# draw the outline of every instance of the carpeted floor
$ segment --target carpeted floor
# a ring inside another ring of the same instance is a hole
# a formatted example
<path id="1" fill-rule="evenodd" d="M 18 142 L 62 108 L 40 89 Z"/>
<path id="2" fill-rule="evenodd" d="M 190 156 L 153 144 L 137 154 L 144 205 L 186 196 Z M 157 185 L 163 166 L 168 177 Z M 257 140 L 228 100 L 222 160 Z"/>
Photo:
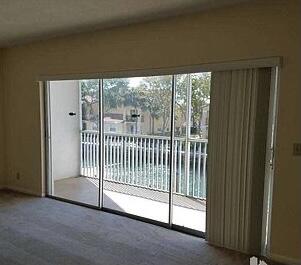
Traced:
<path id="1" fill-rule="evenodd" d="M 249 264 L 248 258 L 244 255 L 210 246 L 202 239 L 127 218 L 46 198 L 39 198 L 27 196 L 16 193 L 0 191 L 0 265 L 19 264 L 25 265 L 29 264 L 42 265 L 46 264 L 67 265 L 71 264 L 136 265 L 156 264 L 169 265 L 174 264 L 197 265 L 238 265 Z"/>

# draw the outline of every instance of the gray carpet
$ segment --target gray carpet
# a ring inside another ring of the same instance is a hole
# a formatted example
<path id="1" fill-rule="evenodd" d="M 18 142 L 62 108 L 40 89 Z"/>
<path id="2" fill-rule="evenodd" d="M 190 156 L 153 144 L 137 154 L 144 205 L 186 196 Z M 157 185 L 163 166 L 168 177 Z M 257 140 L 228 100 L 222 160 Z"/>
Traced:
<path id="1" fill-rule="evenodd" d="M 210 246 L 202 239 L 123 217 L 46 198 L 39 198 L 1 191 L 0 196 L 0 265 L 19 264 L 25 265 L 29 264 L 42 265 L 47 264 L 66 265 L 70 264 L 137 265 L 156 264 L 169 265 L 174 264 L 197 265 L 236 265 L 249 264 L 248 257 L 237 253 L 216 248 Z"/>

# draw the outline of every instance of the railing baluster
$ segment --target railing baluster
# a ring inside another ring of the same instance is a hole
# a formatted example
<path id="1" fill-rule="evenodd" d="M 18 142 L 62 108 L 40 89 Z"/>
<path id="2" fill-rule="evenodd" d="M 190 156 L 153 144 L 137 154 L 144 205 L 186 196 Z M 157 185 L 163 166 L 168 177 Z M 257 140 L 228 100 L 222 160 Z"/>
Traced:
<path id="1" fill-rule="evenodd" d="M 196 142 L 194 142 L 193 153 L 193 165 L 192 180 L 192 195 L 194 198 L 195 194 L 195 173 L 196 157 Z"/>
<path id="2" fill-rule="evenodd" d="M 104 178 L 104 180 L 107 180 L 108 178 L 108 153 L 109 155 L 108 150 L 109 142 L 108 144 L 109 136 L 105 136 L 105 160 L 104 158 L 105 162 Z"/>
<path id="3" fill-rule="evenodd" d="M 190 192 L 190 160 L 191 150 L 190 146 L 191 144 L 189 140 L 187 143 L 187 149 L 186 151 L 189 157 L 188 158 L 186 162 L 186 180 L 185 178 L 186 184 L 185 182 L 186 186 L 185 189 L 186 187 L 185 195 L 189 196 Z"/>
<path id="4" fill-rule="evenodd" d="M 124 174 L 124 159 L 123 161 L 124 155 L 124 142 L 123 137 L 121 137 L 120 144 L 120 173 L 121 171 L 120 181 L 123 182 Z"/>
<path id="5" fill-rule="evenodd" d="M 119 136 L 116 136 L 116 181 L 120 182 L 120 141 Z"/>
<path id="6" fill-rule="evenodd" d="M 92 136 L 90 133 L 89 138 L 89 177 L 92 177 L 93 172 L 92 171 L 92 165 L 93 161 L 92 163 L 93 158 L 92 153 L 93 155 L 92 150 Z"/>
<path id="7" fill-rule="evenodd" d="M 84 161 L 83 158 L 84 153 L 83 152 L 84 148 L 83 147 L 83 134 L 84 133 L 80 132 L 80 176 L 83 176 L 84 175 L 83 170 Z"/>
<path id="8" fill-rule="evenodd" d="M 138 157 L 139 159 L 138 152 L 139 151 L 138 148 L 139 148 L 138 137 L 136 137 L 135 148 L 135 176 L 136 180 L 135 184 L 138 184 L 139 182 L 139 172 Z"/>
<path id="9" fill-rule="evenodd" d="M 93 136 L 94 135 L 90 134 L 90 160 L 91 158 L 90 163 L 90 176 L 92 179 L 93 175 L 93 159 L 94 161 L 93 152 Z"/>
<path id="10" fill-rule="evenodd" d="M 91 133 L 89 136 L 89 149 L 90 161 L 89 170 L 90 168 L 89 176 L 90 178 L 93 177 L 93 136 Z"/>
<path id="11" fill-rule="evenodd" d="M 113 173 L 112 177 L 113 181 L 114 181 L 118 180 L 116 178 L 117 175 L 116 172 L 117 171 L 116 164 L 116 136 L 113 136 L 112 144 L 112 148 L 113 154 L 112 153 L 113 161 Z"/>
<path id="12" fill-rule="evenodd" d="M 113 150 L 113 176 L 112 176 L 114 181 L 117 181 L 117 177 L 116 173 L 117 169 L 116 164 L 116 135 L 115 137 L 114 135 L 112 144 L 113 148 L 112 146 Z"/>
<path id="13" fill-rule="evenodd" d="M 91 151 L 90 153 L 91 146 L 90 141 L 91 135 L 89 134 L 87 138 L 87 142 L 88 154 L 88 177 L 92 176 L 91 175 Z"/>
<path id="14" fill-rule="evenodd" d="M 133 139 L 135 139 L 131 137 L 129 138 L 130 148 L 130 155 L 129 157 L 131 165 L 130 178 L 130 179 L 129 183 L 133 183 L 133 185 L 135 181 L 134 176 L 134 169 L 135 171 L 134 164 L 134 144 Z"/>
<path id="15" fill-rule="evenodd" d="M 155 163 L 154 159 L 155 143 L 155 139 L 153 139 L 152 142 L 152 164 L 151 162 L 152 168 L 152 188 L 156 187 L 155 186 Z"/>
<path id="16" fill-rule="evenodd" d="M 96 179 L 97 175 L 97 171 L 98 173 L 97 166 L 98 157 L 97 154 L 97 134 L 94 134 L 94 155 L 95 159 L 94 162 L 95 160 L 94 167 L 94 176 Z"/>
<path id="17" fill-rule="evenodd" d="M 156 168 L 155 166 L 156 172 L 156 183 L 155 188 L 158 189 L 159 189 L 159 173 L 158 175 L 159 167 L 159 140 L 156 140 Z"/>
<path id="18" fill-rule="evenodd" d="M 131 146 L 130 151 L 130 160 L 131 164 L 130 179 L 130 183 L 134 183 L 135 182 L 134 175 L 134 169 L 135 171 L 134 164 L 134 144 L 133 139 L 135 138 L 130 138 L 130 148 Z"/>
<path id="19" fill-rule="evenodd" d="M 177 192 L 182 193 L 182 141 L 179 141 L 179 181 L 178 179 L 179 183 L 179 187 L 177 191 Z"/>
<path id="20" fill-rule="evenodd" d="M 95 177 L 95 173 L 96 157 L 96 153 L 95 146 L 96 148 L 95 141 L 95 134 L 92 135 L 92 141 L 93 139 L 92 143 L 93 157 L 93 177 Z"/>
<path id="21" fill-rule="evenodd" d="M 147 151 L 147 141 L 145 137 L 144 141 L 143 152 L 144 153 L 143 160 L 143 172 L 144 170 L 143 178 L 143 184 L 146 188 L 147 186 L 147 159 L 146 161 L 147 155 L 146 157 Z"/>
<path id="22" fill-rule="evenodd" d="M 178 149 L 179 149 L 178 145 L 180 145 L 180 141 L 176 140 L 174 142 L 174 153 L 175 151 L 174 158 L 174 182 L 172 188 L 173 186 L 173 191 L 171 192 L 177 192 L 177 184 L 179 180 L 178 179 L 179 174 L 177 170 L 178 154 Z"/>
<path id="23" fill-rule="evenodd" d="M 85 161 L 86 159 L 85 168 L 85 174 L 88 178 L 89 171 L 88 170 L 89 163 L 88 165 L 89 162 L 88 151 L 88 133 L 85 138 L 85 151 L 86 157 Z"/>
<path id="24" fill-rule="evenodd" d="M 202 143 L 198 143 L 198 161 L 197 166 L 198 170 L 197 171 L 197 193 L 196 197 L 201 197 L 200 191 L 201 179 L 201 157 L 202 157 L 201 153 L 201 149 Z"/>
<path id="25" fill-rule="evenodd" d="M 102 147 L 100 143 L 101 141 L 101 137 L 100 133 L 98 139 L 99 149 L 98 147 L 99 151 L 99 152 L 103 152 L 103 161 L 102 159 L 103 165 L 100 163 L 102 161 L 99 161 L 99 167 L 102 167 L 103 172 L 102 174 L 104 175 L 100 176 L 99 175 L 99 179 L 101 177 L 105 178 L 106 172 L 106 136 L 103 137 L 103 147 Z M 101 149 L 103 148 L 103 150 Z"/>
<path id="26" fill-rule="evenodd" d="M 109 143 L 110 149 L 109 154 L 110 158 L 109 161 L 109 166 L 110 170 L 109 179 L 112 180 L 113 172 L 113 166 L 112 168 L 113 160 L 113 153 L 112 148 L 113 150 L 112 141 L 112 136 L 110 136 L 110 145 Z"/>
<path id="27" fill-rule="evenodd" d="M 119 140 L 119 136 L 116 136 L 116 142 L 117 158 L 116 165 L 117 169 L 117 173 L 116 180 L 119 181 L 120 181 L 120 159 L 119 155 L 120 149 Z"/>
<path id="28" fill-rule="evenodd" d="M 127 141 L 127 137 L 125 137 L 123 142 L 124 144 L 124 148 L 123 146 L 124 152 L 124 161 L 123 159 L 124 167 L 124 183 L 128 182 L 127 181 L 127 163 L 126 165 L 127 161 L 127 145 L 126 147 Z"/>
<path id="29" fill-rule="evenodd" d="M 85 151 L 85 176 L 89 177 L 88 176 L 88 133 L 85 137 L 85 145 L 84 143 Z"/>
<path id="30" fill-rule="evenodd" d="M 85 164 L 85 176 L 89 177 L 88 176 L 88 160 L 89 162 L 88 155 L 88 133 L 85 138 L 85 157 L 86 155 L 85 159 L 86 163 Z"/>
<path id="31" fill-rule="evenodd" d="M 92 158 L 92 172 L 91 177 L 95 177 L 94 173 L 95 175 L 95 144 L 94 142 L 95 134 L 92 134 L 91 136 L 92 140 L 91 142 Z"/>
<path id="32" fill-rule="evenodd" d="M 139 184 L 143 186 L 143 174 L 142 161 L 143 147 L 142 145 L 143 141 L 142 143 L 142 138 L 140 138 L 139 145 Z"/>
<path id="33" fill-rule="evenodd" d="M 162 189 L 163 191 L 164 187 L 164 177 L 165 175 L 163 171 L 163 158 L 164 146 L 164 142 L 163 138 L 160 142 L 160 172 L 161 184 L 160 189 Z"/>
<path id="34" fill-rule="evenodd" d="M 82 174 L 84 177 L 86 174 L 85 169 L 86 161 L 85 142 L 86 133 L 83 133 L 82 136 L 82 147 L 81 147 L 83 151 L 83 165 L 81 165 L 83 173 Z"/>
<path id="35" fill-rule="evenodd" d="M 119 181 L 118 166 L 118 152 L 119 154 L 118 149 L 118 136 L 115 136 L 114 144 L 115 148 L 115 181 Z"/>
<path id="36" fill-rule="evenodd" d="M 107 179 L 108 181 L 109 177 L 109 136 L 106 136 L 106 170 L 105 179 Z"/>
<path id="37" fill-rule="evenodd" d="M 130 137 L 128 137 L 128 143 L 127 141 L 128 148 L 128 152 L 127 156 L 128 154 L 128 160 L 127 158 L 128 162 L 128 168 L 127 179 L 126 183 L 130 183 L 131 181 L 131 164 L 130 166 L 131 162 L 130 143 Z"/>
<path id="38" fill-rule="evenodd" d="M 108 178 L 108 166 L 109 160 L 108 162 L 109 153 L 108 149 L 109 145 L 109 136 L 105 135 L 105 143 L 104 158 L 105 163 L 104 168 L 104 180 L 107 180 Z"/>
<path id="39" fill-rule="evenodd" d="M 129 137 L 129 155 L 130 169 L 130 173 L 129 171 L 130 175 L 130 183 L 133 183 L 134 179 L 133 177 L 134 175 L 133 170 L 134 172 L 134 167 L 133 163 L 134 165 L 133 161 L 134 163 L 133 152 L 133 142 L 132 137 Z"/>
<path id="40" fill-rule="evenodd" d="M 110 180 L 114 180 L 114 143 L 113 145 L 114 141 L 113 143 L 114 139 L 114 136 L 111 136 L 110 139 Z"/>
<path id="41" fill-rule="evenodd" d="M 202 197 L 205 198 L 206 198 L 206 170 L 207 154 L 207 143 L 204 143 L 204 148 L 203 163 L 203 181 L 202 186 L 203 184 L 202 191 L 203 191 L 202 193 Z"/>
<path id="42" fill-rule="evenodd" d="M 95 176 L 97 179 L 98 175 L 98 164 L 99 160 L 98 151 L 98 134 L 95 134 Z"/>
<path id="43" fill-rule="evenodd" d="M 165 190 L 168 191 L 168 187 L 169 181 L 168 183 L 169 175 L 169 171 L 168 158 L 169 158 L 168 154 L 169 140 L 165 140 L 165 161 L 164 165 L 165 169 L 164 168 L 165 174 Z"/>
<path id="44" fill-rule="evenodd" d="M 151 185 L 151 178 L 150 176 L 151 172 L 151 168 L 150 163 L 151 159 L 150 155 L 151 156 L 150 152 L 151 140 L 149 137 L 148 146 L 148 153 L 147 158 L 148 156 L 148 172 L 147 176 L 148 182 L 148 187 L 152 186 Z"/>
<path id="45" fill-rule="evenodd" d="M 113 139 L 113 171 L 114 171 L 113 175 L 113 179 L 114 181 L 118 181 L 117 174 L 117 144 L 116 146 L 117 142 L 117 136 L 114 136 Z"/>
<path id="46" fill-rule="evenodd" d="M 97 163 L 97 176 L 98 180 L 100 178 L 99 174 L 100 164 L 100 159 L 99 155 L 100 153 L 98 152 L 102 151 L 100 149 L 100 144 L 99 142 L 100 136 L 98 132 L 96 139 L 97 149 L 96 148 L 97 152 L 96 150 L 97 160 L 96 159 Z"/>

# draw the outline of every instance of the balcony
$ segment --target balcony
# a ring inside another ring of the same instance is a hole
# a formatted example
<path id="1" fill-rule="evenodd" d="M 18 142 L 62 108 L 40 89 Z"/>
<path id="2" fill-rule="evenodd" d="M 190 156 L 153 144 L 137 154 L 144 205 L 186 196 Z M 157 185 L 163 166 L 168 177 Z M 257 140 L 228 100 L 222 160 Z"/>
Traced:
<path id="1" fill-rule="evenodd" d="M 107 203 L 106 207 L 163 222 L 168 219 L 169 184 L 170 168 L 170 137 L 154 136 L 147 136 L 106 133 L 104 137 L 104 166 L 103 170 L 104 180 L 104 199 Z M 206 174 L 207 140 L 175 138 L 174 145 L 174 180 L 173 187 L 174 219 L 175 223 L 200 231 L 205 231 L 206 183 Z M 55 181 L 54 186 L 56 195 L 94 205 L 98 204 L 99 166 L 99 133 L 95 131 L 82 131 L 81 136 L 81 173 L 79 177 L 63 179 Z"/>

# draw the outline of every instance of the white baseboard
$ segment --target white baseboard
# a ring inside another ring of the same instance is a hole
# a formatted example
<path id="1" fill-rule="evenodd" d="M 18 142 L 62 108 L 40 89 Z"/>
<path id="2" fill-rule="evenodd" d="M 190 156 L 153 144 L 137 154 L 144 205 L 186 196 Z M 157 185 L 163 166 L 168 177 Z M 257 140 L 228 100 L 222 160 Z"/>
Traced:
<path id="1" fill-rule="evenodd" d="M 276 254 L 272 254 L 272 252 L 270 255 L 270 259 L 276 262 L 282 263 L 288 265 L 301 265 L 301 260 L 296 259 L 280 255 Z"/>
<path id="2" fill-rule="evenodd" d="M 32 191 L 32 190 L 19 187 L 11 186 L 0 186 L 0 189 L 4 189 L 6 190 L 13 191 L 26 194 L 38 197 L 44 197 L 45 195 L 41 193 L 34 191 Z"/>

